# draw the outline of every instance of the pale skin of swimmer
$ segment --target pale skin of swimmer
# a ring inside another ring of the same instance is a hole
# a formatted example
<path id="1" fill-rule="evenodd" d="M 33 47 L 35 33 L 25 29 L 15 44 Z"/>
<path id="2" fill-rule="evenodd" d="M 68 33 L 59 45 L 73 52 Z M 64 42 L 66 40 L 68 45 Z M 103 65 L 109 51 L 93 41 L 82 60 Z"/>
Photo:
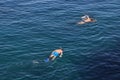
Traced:
<path id="1" fill-rule="evenodd" d="M 52 54 L 54 52 L 55 52 L 59 53 L 59 57 L 62 57 L 63 53 L 63 50 L 61 49 L 58 49 L 54 50 L 49 57 L 49 58 L 53 58 L 50 60 L 53 60 L 57 57 L 53 55 Z"/>
<path id="2" fill-rule="evenodd" d="M 93 20 L 95 19 L 89 17 L 88 15 L 87 18 L 82 20 L 83 21 L 78 22 L 78 24 L 84 24 L 90 22 L 95 22 L 97 20 Z"/>

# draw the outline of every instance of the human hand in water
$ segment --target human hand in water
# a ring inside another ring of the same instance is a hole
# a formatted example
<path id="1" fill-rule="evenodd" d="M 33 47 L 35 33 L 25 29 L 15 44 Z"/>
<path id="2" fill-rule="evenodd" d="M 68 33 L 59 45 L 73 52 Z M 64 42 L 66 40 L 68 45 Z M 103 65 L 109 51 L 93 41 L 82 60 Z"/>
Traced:
<path id="1" fill-rule="evenodd" d="M 62 57 L 62 55 L 58 56 L 61 57 Z"/>

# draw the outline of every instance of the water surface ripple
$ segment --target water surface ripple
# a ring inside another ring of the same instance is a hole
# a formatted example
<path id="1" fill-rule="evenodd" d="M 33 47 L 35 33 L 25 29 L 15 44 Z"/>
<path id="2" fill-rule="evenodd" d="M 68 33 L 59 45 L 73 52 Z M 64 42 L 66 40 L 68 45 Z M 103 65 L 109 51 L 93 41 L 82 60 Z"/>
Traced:
<path id="1" fill-rule="evenodd" d="M 120 21 L 120 0 L 115 0 L 110 1 L 108 0 L 90 0 L 88 1 L 82 0 L 28 0 L 0 0 L 0 80 L 120 80 L 120 41 L 120 29 L 119 25 Z M 64 48 L 64 56 L 61 58 L 57 58 L 54 62 L 46 63 L 43 61 L 52 51 L 60 46 Z M 96 19 L 98 21 L 95 23 L 90 23 L 83 25 L 77 25 L 76 23 L 80 20 L 80 16 L 84 16 L 82 15 L 87 14 Z"/>

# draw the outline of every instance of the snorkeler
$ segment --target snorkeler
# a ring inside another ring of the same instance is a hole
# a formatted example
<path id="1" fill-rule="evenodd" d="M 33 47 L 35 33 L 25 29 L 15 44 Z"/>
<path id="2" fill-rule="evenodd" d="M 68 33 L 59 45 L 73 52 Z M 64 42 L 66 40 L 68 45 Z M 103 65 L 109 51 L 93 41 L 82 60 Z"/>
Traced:
<path id="1" fill-rule="evenodd" d="M 54 60 L 57 56 L 62 57 L 63 53 L 63 49 L 61 48 L 54 50 L 49 57 L 49 60 Z"/>
<path id="2" fill-rule="evenodd" d="M 95 22 L 96 20 L 95 21 L 92 17 L 91 19 L 88 15 L 86 15 L 80 18 L 82 18 L 82 21 L 78 22 L 78 24 L 83 24 L 91 22 Z"/>

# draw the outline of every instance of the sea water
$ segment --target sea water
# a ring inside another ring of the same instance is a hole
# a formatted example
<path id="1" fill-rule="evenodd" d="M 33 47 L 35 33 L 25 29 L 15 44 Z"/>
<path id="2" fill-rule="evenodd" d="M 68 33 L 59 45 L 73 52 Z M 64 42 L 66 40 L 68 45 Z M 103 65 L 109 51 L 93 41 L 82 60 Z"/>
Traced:
<path id="1" fill-rule="evenodd" d="M 120 80 L 120 22 L 120 0 L 0 0 L 0 80 Z M 62 58 L 56 58 L 55 61 L 49 62 L 47 63 L 43 60 L 47 58 L 53 50 L 61 47 L 64 49 L 64 54 Z M 97 20 L 95 23 L 89 23 L 82 25 L 76 25 L 81 20 L 81 16 L 87 15 L 86 14 L 93 18 Z"/>

